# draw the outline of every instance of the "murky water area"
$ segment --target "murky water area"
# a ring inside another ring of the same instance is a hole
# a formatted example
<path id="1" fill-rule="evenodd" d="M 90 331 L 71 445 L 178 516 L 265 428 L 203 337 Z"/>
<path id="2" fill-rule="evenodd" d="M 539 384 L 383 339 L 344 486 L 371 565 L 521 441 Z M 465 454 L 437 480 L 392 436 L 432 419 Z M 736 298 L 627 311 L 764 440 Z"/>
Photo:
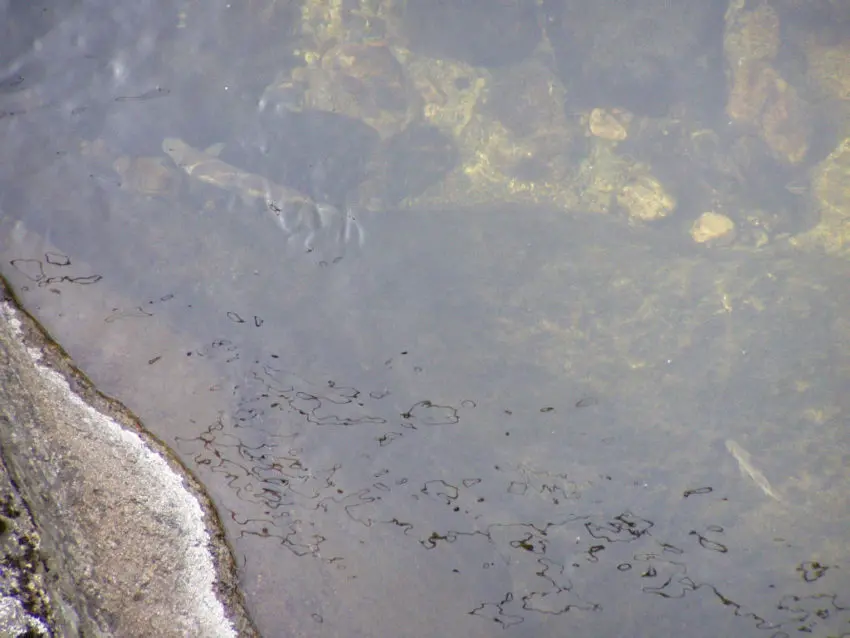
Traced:
<path id="1" fill-rule="evenodd" d="M 661 91 L 661 71 L 646 85 L 614 82 L 624 93 L 590 94 L 579 89 L 594 73 L 558 62 L 571 2 L 517 3 L 509 10 L 430 9 L 442 3 L 227 2 L 5 2 L 0 85 L 0 268 L 28 308 L 102 390 L 125 403 L 207 486 L 230 536 L 248 603 L 263 636 L 838 636 L 850 633 L 850 506 L 848 502 L 850 314 L 846 259 L 793 243 L 819 222 L 809 178 L 837 146 L 815 130 L 805 161 L 782 154 L 776 138 L 755 129 L 750 135 L 777 163 L 775 169 L 727 168 L 688 151 L 688 164 L 656 140 L 703 140 L 715 130 L 718 157 L 738 159 L 725 114 L 724 47 L 745 3 L 715 3 L 716 34 L 694 69 L 720 68 L 705 96 L 685 82 Z M 734 241 L 702 243 L 689 229 L 712 204 L 737 224 Z M 545 95 L 567 97 L 552 111 L 536 107 L 528 60 L 545 79 Z M 662 173 L 676 196 L 635 204 Z M 770 223 L 734 215 L 745 207 L 789 213 Z M 677 91 L 699 100 L 696 108 L 679 106 Z M 520 75 L 524 90 L 502 89 Z M 707 96 L 720 94 L 719 116 Z"/>

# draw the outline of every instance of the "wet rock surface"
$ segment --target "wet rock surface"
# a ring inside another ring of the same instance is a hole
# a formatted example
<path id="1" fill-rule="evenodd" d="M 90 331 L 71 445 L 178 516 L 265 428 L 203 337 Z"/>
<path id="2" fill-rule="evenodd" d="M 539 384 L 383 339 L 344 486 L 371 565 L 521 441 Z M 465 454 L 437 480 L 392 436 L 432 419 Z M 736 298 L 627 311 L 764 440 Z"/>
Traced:
<path id="1" fill-rule="evenodd" d="M 39 537 L 30 513 L 26 508 L 8 472 L 6 465 L 0 460 L 0 633 L 4 636 L 50 636 L 48 628 L 54 621 L 45 580 L 49 580 L 44 558 L 39 549 Z"/>
<path id="2" fill-rule="evenodd" d="M 0 628 L 5 636 L 256 636 L 236 589 L 235 567 L 216 516 L 199 485 L 170 455 L 167 449 L 146 433 L 126 408 L 98 394 L 84 377 L 74 370 L 63 353 L 16 304 L 4 288 L 0 328 L 0 444 L 3 462 L 0 466 L 0 549 L 4 566 L 0 580 Z"/>

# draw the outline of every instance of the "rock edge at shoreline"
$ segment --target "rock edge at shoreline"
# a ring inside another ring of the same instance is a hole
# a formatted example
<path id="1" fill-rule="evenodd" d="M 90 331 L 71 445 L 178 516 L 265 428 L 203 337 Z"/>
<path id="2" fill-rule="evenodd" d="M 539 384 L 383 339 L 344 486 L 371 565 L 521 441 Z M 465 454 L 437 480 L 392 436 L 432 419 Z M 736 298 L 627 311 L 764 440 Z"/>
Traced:
<path id="1" fill-rule="evenodd" d="M 257 636 L 238 591 L 234 561 L 215 511 L 200 485 L 163 444 L 150 435 L 127 409 L 97 392 L 66 355 L 19 306 L 4 281 L 0 281 L 0 493 L 17 517 L 4 513 L 0 540 L 21 549 L 10 567 L 7 549 L 2 571 L 16 574 L 10 592 L 0 591 L 0 630 L 16 632 L 23 628 L 33 635 L 80 636 L 196 636 L 205 638 Z M 9 472 L 4 483 L 3 464 Z"/>

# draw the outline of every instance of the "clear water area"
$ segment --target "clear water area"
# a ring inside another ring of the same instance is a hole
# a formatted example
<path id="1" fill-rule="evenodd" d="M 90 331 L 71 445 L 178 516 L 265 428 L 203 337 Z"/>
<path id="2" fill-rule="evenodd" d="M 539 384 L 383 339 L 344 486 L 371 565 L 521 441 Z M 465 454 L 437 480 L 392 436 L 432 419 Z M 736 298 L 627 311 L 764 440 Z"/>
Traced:
<path id="1" fill-rule="evenodd" d="M 102 389 L 126 403 L 206 483 L 230 537 L 250 608 L 264 636 L 560 636 L 564 635 L 835 636 L 850 632 L 847 484 L 848 300 L 845 264 L 786 250 L 696 250 L 673 226 L 639 227 L 618 218 L 516 204 L 368 210 L 345 205 L 368 165 L 369 136 L 321 118 L 269 119 L 256 102 L 280 66 L 290 65 L 299 9 L 275 3 L 184 4 L 76 2 L 59 8 L 12 2 L 3 6 L 14 37 L 3 52 L 2 269 L 28 307 Z M 323 213 L 306 219 L 298 209 L 275 210 L 229 183 L 204 183 L 167 163 L 161 141 L 176 137 L 200 143 L 227 142 L 221 162 L 273 178 L 322 202 Z M 769 480 L 768 491 L 748 474 L 745 465 Z"/>

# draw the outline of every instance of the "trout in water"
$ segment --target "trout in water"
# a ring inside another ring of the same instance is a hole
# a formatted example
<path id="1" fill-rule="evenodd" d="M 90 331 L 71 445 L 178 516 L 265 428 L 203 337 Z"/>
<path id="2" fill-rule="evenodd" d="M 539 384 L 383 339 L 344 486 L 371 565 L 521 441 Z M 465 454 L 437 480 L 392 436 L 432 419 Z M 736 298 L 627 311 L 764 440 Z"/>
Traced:
<path id="1" fill-rule="evenodd" d="M 262 199 L 270 206 L 280 209 L 289 204 L 297 204 L 316 207 L 315 203 L 307 196 L 295 190 L 277 184 L 261 176 L 241 170 L 216 157 L 222 149 L 222 145 L 215 145 L 206 150 L 195 149 L 182 140 L 175 138 L 166 138 L 162 144 L 162 149 L 178 167 L 194 178 L 240 196 L 246 200 Z"/>
<path id="2" fill-rule="evenodd" d="M 741 473 L 751 478 L 766 495 L 778 501 L 781 501 L 780 496 L 774 491 L 769 482 L 762 472 L 753 466 L 750 453 L 733 440 L 729 439 L 724 442 L 727 449 L 737 461 L 740 469 Z"/>
<path id="3" fill-rule="evenodd" d="M 305 246 L 311 247 L 315 238 L 320 232 L 330 229 L 338 235 L 340 240 L 347 243 L 353 239 L 362 246 L 364 237 L 363 229 L 352 214 L 343 214 L 333 206 L 326 204 L 318 204 L 310 197 L 294 189 L 277 184 L 262 176 L 244 171 L 218 158 L 224 145 L 214 145 L 205 150 L 196 149 L 179 138 L 166 138 L 162 144 L 162 149 L 178 167 L 197 180 L 217 187 L 239 196 L 244 201 L 262 200 L 274 215 L 281 228 L 290 236 L 305 232 Z"/>

